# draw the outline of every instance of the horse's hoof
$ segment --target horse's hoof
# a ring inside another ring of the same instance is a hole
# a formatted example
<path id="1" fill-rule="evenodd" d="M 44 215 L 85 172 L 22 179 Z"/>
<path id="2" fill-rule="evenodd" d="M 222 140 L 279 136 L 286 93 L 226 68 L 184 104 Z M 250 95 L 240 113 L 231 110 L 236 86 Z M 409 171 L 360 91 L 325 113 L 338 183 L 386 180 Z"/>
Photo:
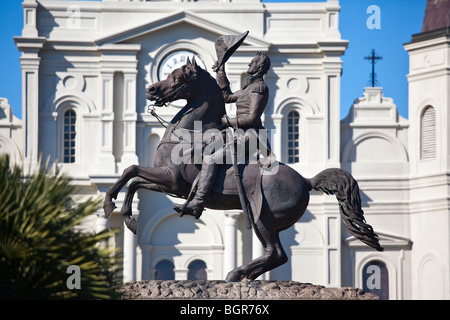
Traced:
<path id="1" fill-rule="evenodd" d="M 225 279 L 225 282 L 229 283 L 232 282 L 240 282 L 243 278 L 240 274 L 232 271 L 231 272 L 230 271 Z"/>
<path id="2" fill-rule="evenodd" d="M 117 208 L 113 202 L 111 202 L 109 203 L 104 205 L 103 207 L 106 218 L 108 218 L 116 208 Z"/>
<path id="3" fill-rule="evenodd" d="M 135 234 L 137 234 L 137 220 L 131 217 L 130 218 L 125 220 L 127 226 L 129 230 Z"/>

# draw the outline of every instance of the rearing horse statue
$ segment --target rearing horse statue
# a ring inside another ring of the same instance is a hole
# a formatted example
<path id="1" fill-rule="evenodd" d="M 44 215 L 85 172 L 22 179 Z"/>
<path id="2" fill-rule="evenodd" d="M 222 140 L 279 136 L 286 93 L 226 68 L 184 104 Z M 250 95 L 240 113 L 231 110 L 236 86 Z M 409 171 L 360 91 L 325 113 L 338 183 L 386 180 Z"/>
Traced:
<path id="1" fill-rule="evenodd" d="M 277 171 L 273 174 L 262 175 L 260 164 L 239 164 L 243 185 L 252 210 L 251 221 L 254 231 L 265 249 L 262 256 L 229 272 L 226 281 L 254 280 L 260 275 L 287 262 L 288 258 L 283 249 L 279 237 L 280 232 L 290 227 L 302 217 L 309 203 L 309 193 L 312 189 L 335 195 L 338 200 L 342 221 L 351 234 L 363 242 L 379 251 L 383 250 L 371 226 L 365 222 L 362 210 L 358 184 L 348 172 L 335 168 L 324 170 L 311 179 L 306 179 L 290 167 L 282 163 L 278 163 Z M 177 128 L 193 132 L 198 129 L 193 122 L 200 121 L 202 126 L 201 131 L 220 127 L 222 116 L 226 113 L 224 99 L 215 79 L 193 61 L 188 61 L 184 66 L 175 70 L 164 80 L 149 86 L 146 90 L 148 100 L 155 101 L 156 107 L 180 99 L 186 99 L 187 103 L 175 116 L 168 125 L 164 135 L 157 149 L 153 167 L 133 165 L 125 169 L 121 177 L 106 193 L 104 204 L 105 216 L 109 217 L 116 207 L 113 201 L 129 180 L 133 179 L 127 190 L 121 211 L 126 225 L 133 233 L 137 232 L 137 222 L 132 216 L 131 207 L 134 193 L 140 188 L 167 193 L 177 197 L 186 199 L 190 194 L 193 182 L 199 169 L 194 164 L 174 163 L 171 152 L 178 143 L 185 143 L 174 136 Z M 224 210 L 233 209 L 243 209 L 236 189 L 236 177 L 228 164 L 224 164 L 219 167 L 215 189 L 205 202 L 207 208 Z M 197 144 L 203 141 L 192 141 Z"/>

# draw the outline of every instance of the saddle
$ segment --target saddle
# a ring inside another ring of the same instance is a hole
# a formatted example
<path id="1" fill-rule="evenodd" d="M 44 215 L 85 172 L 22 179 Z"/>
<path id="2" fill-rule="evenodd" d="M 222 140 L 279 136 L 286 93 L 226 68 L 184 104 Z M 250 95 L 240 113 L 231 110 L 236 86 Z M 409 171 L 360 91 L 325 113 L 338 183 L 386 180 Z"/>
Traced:
<path id="1" fill-rule="evenodd" d="M 258 220 L 261 212 L 263 200 L 262 187 L 262 179 L 261 166 L 258 164 L 239 164 L 238 166 L 241 179 L 246 198 L 250 207 L 251 216 L 254 222 Z M 239 196 L 236 179 L 238 178 L 234 173 L 233 166 L 230 164 L 223 164 L 218 166 L 215 183 L 213 188 L 213 192 L 224 195 L 233 196 Z M 181 174 L 184 180 L 191 184 L 196 183 L 196 179 L 201 169 L 201 164 L 181 164 Z"/>

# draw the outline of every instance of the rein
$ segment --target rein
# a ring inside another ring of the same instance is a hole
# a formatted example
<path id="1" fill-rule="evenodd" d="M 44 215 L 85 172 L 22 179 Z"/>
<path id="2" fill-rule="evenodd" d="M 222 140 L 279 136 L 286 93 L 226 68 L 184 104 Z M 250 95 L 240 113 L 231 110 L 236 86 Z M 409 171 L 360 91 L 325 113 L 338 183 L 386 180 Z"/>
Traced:
<path id="1" fill-rule="evenodd" d="M 161 125 L 167 129 L 169 127 L 167 126 L 173 127 L 173 130 L 178 129 L 186 130 L 186 131 L 194 133 L 202 133 L 203 131 L 188 129 L 177 126 L 179 125 L 173 124 L 165 120 L 156 113 L 155 106 L 157 104 L 152 104 L 147 106 L 147 112 L 156 118 Z M 164 102 L 163 105 L 167 107 L 167 106 Z"/>

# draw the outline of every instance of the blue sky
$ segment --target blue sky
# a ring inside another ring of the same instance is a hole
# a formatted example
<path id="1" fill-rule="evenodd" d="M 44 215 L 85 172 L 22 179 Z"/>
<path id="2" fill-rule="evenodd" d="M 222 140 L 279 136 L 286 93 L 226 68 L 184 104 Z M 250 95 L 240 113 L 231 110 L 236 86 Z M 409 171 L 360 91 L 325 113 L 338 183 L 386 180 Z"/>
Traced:
<path id="1" fill-rule="evenodd" d="M 408 118 L 408 102 L 407 79 L 409 58 L 402 45 L 411 40 L 411 34 L 420 33 L 427 0 L 340 0 L 341 9 L 340 16 L 340 29 L 342 38 L 350 41 L 348 49 L 342 58 L 343 62 L 343 72 L 341 80 L 341 119 L 346 116 L 354 100 L 362 96 L 365 86 L 370 86 L 371 65 L 364 59 L 374 49 L 384 59 L 376 64 L 376 70 L 378 83 L 383 89 L 384 96 L 393 98 L 401 116 Z M 0 41 L 1 45 L 0 56 L 0 97 L 8 98 L 15 115 L 22 119 L 21 79 L 20 55 L 13 41 L 13 36 L 20 36 L 23 25 L 23 16 L 21 0 L 3 0 L 0 4 Z M 372 16 L 372 12 L 367 13 L 367 8 L 372 5 L 380 7 L 380 29 L 368 29 L 367 20 Z M 285 1 L 269 0 L 268 2 L 324 2 L 323 0 L 295 1 Z"/>

